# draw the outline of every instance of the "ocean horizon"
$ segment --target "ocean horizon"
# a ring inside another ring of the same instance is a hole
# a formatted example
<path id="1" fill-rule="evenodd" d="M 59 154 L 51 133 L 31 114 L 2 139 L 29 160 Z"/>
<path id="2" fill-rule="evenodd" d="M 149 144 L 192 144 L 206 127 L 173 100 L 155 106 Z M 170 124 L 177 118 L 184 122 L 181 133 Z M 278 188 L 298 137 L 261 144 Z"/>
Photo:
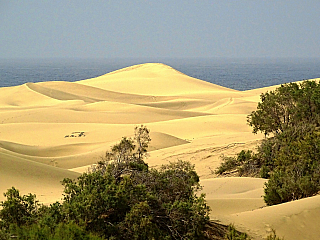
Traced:
<path id="1" fill-rule="evenodd" d="M 196 58 L 192 59 L 184 58 L 127 58 L 123 59 L 119 58 L 115 59 L 78 59 L 74 58 L 66 59 L 59 59 L 0 59 L 0 87 L 7 87 L 21 85 L 28 82 L 63 81 L 73 82 L 100 76 L 119 69 L 134 65 L 152 62 L 158 62 L 168 65 L 181 72 L 189 76 L 222 86 L 241 91 L 264 87 L 297 81 L 316 78 L 320 78 L 320 58 L 249 58 Z"/>

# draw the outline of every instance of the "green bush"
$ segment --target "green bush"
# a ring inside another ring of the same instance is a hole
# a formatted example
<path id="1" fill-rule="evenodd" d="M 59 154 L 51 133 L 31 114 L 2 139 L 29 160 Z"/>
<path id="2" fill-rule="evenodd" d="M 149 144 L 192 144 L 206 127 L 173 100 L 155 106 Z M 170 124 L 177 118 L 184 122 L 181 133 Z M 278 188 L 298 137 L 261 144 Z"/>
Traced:
<path id="1" fill-rule="evenodd" d="M 257 155 L 250 150 L 244 151 L 246 150 L 242 150 L 241 152 L 236 155 L 236 157 L 230 157 L 222 156 L 222 161 L 220 165 L 216 170 L 215 173 L 220 175 L 224 174 L 224 175 L 235 172 L 240 176 L 257 176 L 259 173 L 261 165 L 259 160 L 257 157 Z"/>
<path id="2" fill-rule="evenodd" d="M 1 225 L 8 228 L 12 224 L 19 226 L 26 225 L 30 225 L 36 221 L 37 215 L 37 210 L 39 206 L 38 202 L 35 195 L 31 194 L 21 196 L 19 190 L 13 187 L 7 191 L 4 195 L 8 200 L 0 203 L 0 207 L 4 208 L 0 212 Z"/>
<path id="3" fill-rule="evenodd" d="M 261 94 L 261 102 L 258 103 L 257 110 L 252 112 L 248 117 L 248 124 L 253 127 L 253 133 L 261 132 L 270 137 L 264 139 L 258 147 L 256 153 L 242 150 L 235 158 L 224 157 L 221 166 L 217 169 L 216 173 L 221 174 L 232 170 L 236 170 L 239 176 L 258 176 L 269 179 L 265 186 L 265 194 L 264 199 L 268 206 L 315 195 L 320 191 L 320 135 L 319 131 L 320 123 L 320 83 L 313 81 L 305 81 L 299 84 L 295 83 L 285 84 L 273 91 Z"/>
<path id="4" fill-rule="evenodd" d="M 320 102 L 320 84 L 315 81 L 305 81 L 299 84 L 297 83 L 291 83 L 282 85 L 273 91 L 261 94 L 260 98 L 261 102 L 258 103 L 257 110 L 252 112 L 248 117 L 248 124 L 253 127 L 253 132 L 256 133 L 259 131 L 267 135 L 271 133 L 275 135 L 286 131 L 295 127 L 303 123 L 313 124 L 319 126 Z"/>
<path id="5" fill-rule="evenodd" d="M 320 138 L 318 133 L 314 131 L 315 132 L 308 133 L 302 138 L 291 141 L 281 146 L 275 155 L 273 170 L 269 180 L 266 184 L 265 189 L 265 196 L 264 198 L 267 205 L 271 205 L 312 196 L 316 194 L 320 191 L 320 150 L 318 146 L 320 145 Z"/>
<path id="6" fill-rule="evenodd" d="M 74 220 L 78 225 L 83 224 L 87 230 L 97 233 L 107 238 L 114 237 L 118 239 L 157 239 L 158 235 L 163 238 L 174 239 L 180 236 L 185 238 L 198 239 L 204 236 L 204 229 L 209 220 L 208 214 L 209 209 L 204 200 L 204 196 L 196 197 L 194 190 L 199 188 L 199 179 L 194 170 L 194 166 L 181 161 L 164 166 L 158 170 L 138 171 L 124 176 L 118 181 L 107 171 L 102 174 L 100 171 L 84 174 L 79 177 L 77 181 L 69 180 L 64 181 L 65 188 L 64 207 L 69 220 Z M 110 168 L 106 167 L 102 169 L 111 169 L 110 171 L 114 174 L 114 167 Z"/>
<path id="7" fill-rule="evenodd" d="M 229 157 L 222 155 L 221 157 L 222 161 L 220 165 L 216 170 L 215 173 L 218 174 L 226 174 L 233 171 L 238 170 L 238 168 L 240 165 L 236 157 Z"/>

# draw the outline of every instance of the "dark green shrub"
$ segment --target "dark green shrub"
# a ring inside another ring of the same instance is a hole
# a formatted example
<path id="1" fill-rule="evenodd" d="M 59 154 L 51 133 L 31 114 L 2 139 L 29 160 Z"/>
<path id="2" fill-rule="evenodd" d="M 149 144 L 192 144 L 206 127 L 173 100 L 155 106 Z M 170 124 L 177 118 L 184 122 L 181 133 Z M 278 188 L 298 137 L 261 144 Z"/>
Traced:
<path id="1" fill-rule="evenodd" d="M 276 152 L 274 162 L 274 170 L 270 177 L 269 182 L 266 183 L 265 190 L 265 200 L 268 205 L 271 205 L 312 196 L 316 194 L 320 191 L 320 150 L 318 146 L 320 146 L 320 137 L 318 133 L 314 131 L 315 132 L 308 133 L 302 138 L 291 141 L 284 145 Z"/>
<path id="2" fill-rule="evenodd" d="M 259 174 L 260 169 L 261 165 L 259 160 L 261 160 L 250 150 L 243 150 L 234 157 L 228 157 L 222 156 L 222 161 L 220 165 L 216 170 L 215 173 L 218 174 L 227 174 L 235 172 L 240 176 L 255 176 Z"/>
<path id="3" fill-rule="evenodd" d="M 1 201 L 0 205 L 3 209 L 0 212 L 0 217 L 1 223 L 4 227 L 8 227 L 10 225 L 14 224 L 18 226 L 25 225 L 30 225 L 35 222 L 37 216 L 37 212 L 39 205 L 35 195 L 31 194 L 21 196 L 19 190 L 13 187 L 7 191 L 4 195 L 7 199 L 6 201 Z"/>
<path id="4" fill-rule="evenodd" d="M 123 176 L 119 182 L 107 171 L 103 174 L 98 171 L 81 175 L 77 181 L 67 180 L 64 181 L 65 189 L 64 207 L 69 219 L 75 221 L 78 225 L 83 224 L 87 230 L 100 234 L 107 238 L 112 237 L 119 239 L 144 239 L 147 235 L 149 239 L 157 238 L 157 236 L 167 237 L 169 239 L 174 239 L 181 235 L 185 238 L 198 239 L 204 236 L 204 229 L 209 220 L 208 214 L 209 209 L 204 200 L 204 196 L 197 197 L 194 191 L 199 188 L 199 179 L 194 170 L 194 167 L 188 163 L 180 161 L 163 167 L 159 170 L 154 169 L 147 171 L 137 172 L 131 175 Z"/>
<path id="5" fill-rule="evenodd" d="M 225 174 L 232 171 L 237 170 L 238 170 L 239 164 L 236 157 L 231 157 L 221 156 L 222 161 L 220 165 L 216 170 L 215 173 L 218 174 Z"/>
<path id="6" fill-rule="evenodd" d="M 9 233 L 4 229 L 0 227 L 0 240 L 6 240 L 10 239 L 11 234 Z"/>
<path id="7" fill-rule="evenodd" d="M 258 103 L 257 110 L 252 112 L 248 117 L 248 124 L 253 127 L 253 133 L 262 132 L 267 136 L 272 135 L 272 137 L 264 139 L 258 147 L 256 153 L 242 150 L 235 158 L 224 157 L 221 166 L 217 169 L 216 174 L 223 174 L 232 171 L 237 172 L 239 176 L 259 176 L 263 178 L 270 178 L 265 187 L 265 194 L 264 198 L 268 206 L 315 195 L 320 191 L 320 136 L 319 132 L 320 122 L 320 83 L 313 81 L 305 81 L 299 84 L 295 83 L 285 84 L 273 91 L 261 94 L 261 102 Z"/>
<path id="8" fill-rule="evenodd" d="M 265 190 L 264 188 L 265 194 L 264 199 L 267 205 L 273 205 L 282 203 L 303 198 L 312 196 L 318 193 L 320 189 L 319 177 L 314 178 L 308 175 L 304 175 L 300 176 L 298 171 L 296 168 L 297 172 L 288 170 L 287 171 L 277 170 L 272 174 L 269 180 L 265 185 Z"/>
<path id="9" fill-rule="evenodd" d="M 261 102 L 258 103 L 257 110 L 252 112 L 248 117 L 248 124 L 253 127 L 253 132 L 256 133 L 259 131 L 267 135 L 271 133 L 275 135 L 286 131 L 289 129 L 304 123 L 313 124 L 319 127 L 320 101 L 320 83 L 313 81 L 305 81 L 299 84 L 297 83 L 291 83 L 282 85 L 278 88 L 276 90 L 261 94 L 260 98 Z"/>

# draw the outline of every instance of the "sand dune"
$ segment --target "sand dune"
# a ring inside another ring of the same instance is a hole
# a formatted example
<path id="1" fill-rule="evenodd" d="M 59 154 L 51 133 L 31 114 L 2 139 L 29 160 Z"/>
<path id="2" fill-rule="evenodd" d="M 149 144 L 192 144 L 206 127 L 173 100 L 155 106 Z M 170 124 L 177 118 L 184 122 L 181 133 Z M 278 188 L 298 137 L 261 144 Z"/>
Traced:
<path id="1" fill-rule="evenodd" d="M 63 186 L 59 183 L 65 178 L 75 178 L 79 175 L 74 172 L 39 163 L 28 160 L 21 158 L 12 156 L 12 155 L 0 152 L 0 188 L 2 192 L 4 192 L 13 186 L 19 189 L 22 194 L 26 194 L 30 193 L 36 194 L 38 199 L 43 202 L 48 203 L 54 202 L 60 200 L 62 196 Z M 0 200 L 4 200 L 3 195 L 0 195 Z"/>
<path id="2" fill-rule="evenodd" d="M 74 82 L 54 82 L 28 83 L 20 86 L 0 88 L 0 192 L 4 192 L 13 185 L 24 193 L 36 193 L 41 202 L 48 203 L 61 199 L 62 188 L 60 181 L 65 177 L 75 178 L 104 156 L 106 151 L 124 136 L 132 137 L 135 125 L 145 124 L 151 131 L 150 157 L 146 160 L 152 168 L 178 159 L 191 161 L 195 166 L 204 187 L 203 192 L 207 194 L 207 200 L 212 209 L 211 218 L 227 224 L 232 222 L 241 229 L 247 231 L 256 239 L 261 239 L 273 227 L 281 235 L 289 239 L 318 239 L 319 197 L 317 197 L 266 208 L 262 198 L 265 179 L 241 178 L 215 178 L 213 171 L 219 164 L 221 154 L 233 155 L 243 149 L 253 149 L 264 136 L 251 134 L 251 129 L 246 123 L 246 116 L 255 109 L 261 93 L 275 89 L 275 86 L 241 92 L 205 82 L 188 76 L 164 64 L 148 63 L 121 69 L 96 78 Z"/>
<path id="3" fill-rule="evenodd" d="M 220 215 L 227 215 L 249 211 L 260 208 L 265 206 L 264 200 L 260 197 L 263 195 L 263 186 L 266 181 L 265 179 L 251 178 L 229 177 L 231 178 L 219 178 L 205 179 L 200 182 L 203 187 L 202 192 L 206 193 L 206 198 L 212 209 L 210 218 L 219 220 Z"/>
<path id="4" fill-rule="evenodd" d="M 148 95 L 167 96 L 172 96 L 181 94 L 200 93 L 198 92 L 208 91 L 219 92 L 217 91 L 235 92 L 235 90 L 228 89 L 223 87 L 205 82 L 188 76 L 166 65 L 158 63 L 149 63 L 129 67 L 119 70 L 110 73 L 96 78 L 80 81 L 79 83 L 90 86 L 92 86 L 107 90 L 125 93 Z"/>
<path id="5" fill-rule="evenodd" d="M 270 233 L 272 229 L 276 229 L 278 235 L 287 239 L 319 239 L 320 233 L 319 222 L 320 200 L 320 196 L 317 196 L 282 204 L 244 212 L 233 214 L 219 218 L 224 222 L 234 222 L 241 230 L 249 232 L 253 236 L 258 239 L 266 238 L 267 233 Z"/>
<path id="6" fill-rule="evenodd" d="M 42 107 L 59 103 L 60 102 L 55 100 L 57 99 L 53 99 L 44 95 L 37 93 L 31 90 L 27 85 L 28 84 L 24 84 L 24 85 L 12 87 L 2 88 L 0 88 L 0 105 L 1 109 L 5 108 L 9 108 L 10 110 L 13 108 L 29 107 L 33 108 L 38 106 L 42 106 Z"/>

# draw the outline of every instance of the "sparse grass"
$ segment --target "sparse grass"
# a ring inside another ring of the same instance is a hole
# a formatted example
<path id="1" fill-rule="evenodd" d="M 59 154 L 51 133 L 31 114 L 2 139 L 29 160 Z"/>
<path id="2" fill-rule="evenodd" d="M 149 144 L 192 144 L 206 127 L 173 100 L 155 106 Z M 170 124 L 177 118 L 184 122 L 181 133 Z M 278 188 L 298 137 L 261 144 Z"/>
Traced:
<path id="1" fill-rule="evenodd" d="M 233 224 L 231 224 L 228 226 L 228 230 L 225 236 L 225 239 L 228 240 L 248 240 L 252 239 L 247 235 L 249 234 L 243 233 L 242 233 L 236 230 Z"/>
<path id="2" fill-rule="evenodd" d="M 284 238 L 281 238 L 276 235 L 276 231 L 273 229 L 272 228 L 272 233 L 269 235 L 268 235 L 266 240 L 284 240 Z"/>

